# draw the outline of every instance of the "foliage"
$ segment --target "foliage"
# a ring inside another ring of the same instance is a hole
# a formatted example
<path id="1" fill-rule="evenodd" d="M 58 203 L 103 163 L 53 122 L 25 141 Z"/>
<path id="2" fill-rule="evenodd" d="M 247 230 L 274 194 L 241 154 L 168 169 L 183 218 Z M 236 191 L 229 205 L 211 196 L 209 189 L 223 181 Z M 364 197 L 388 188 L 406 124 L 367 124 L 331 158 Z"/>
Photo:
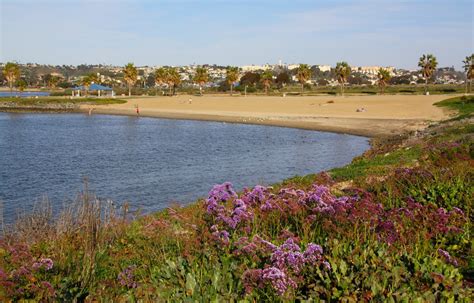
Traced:
<path id="1" fill-rule="evenodd" d="M 124 68 L 122 71 L 124 75 L 124 80 L 127 82 L 129 90 L 129 96 L 131 96 L 131 88 L 137 81 L 138 77 L 138 73 L 136 68 L 133 63 L 128 63 Z"/>
<path id="2" fill-rule="evenodd" d="M 303 92 L 304 88 L 304 84 L 310 79 L 311 75 L 311 70 L 307 64 L 300 64 L 297 70 L 296 77 L 301 85 L 301 89 Z"/>
<path id="3" fill-rule="evenodd" d="M 418 65 L 421 69 L 422 74 L 425 79 L 425 93 L 427 93 L 427 86 L 429 78 L 432 76 L 438 64 L 435 56 L 431 54 L 424 54 L 420 57 Z"/>
<path id="4" fill-rule="evenodd" d="M 5 78 L 10 86 L 10 90 L 12 91 L 14 83 L 20 78 L 20 69 L 18 64 L 11 62 L 7 62 L 4 67 L 2 73 Z"/>
<path id="5" fill-rule="evenodd" d="M 384 94 L 385 90 L 385 88 L 390 80 L 391 78 L 390 72 L 388 70 L 381 68 L 380 68 L 377 75 L 378 80 L 378 84 L 381 90 L 381 94 Z"/>
<path id="6" fill-rule="evenodd" d="M 341 61 L 343 62 L 337 62 L 335 70 L 336 78 L 339 83 L 340 83 L 341 87 L 341 93 L 343 96 L 344 92 L 344 85 L 350 75 L 351 71 L 351 69 L 347 62 Z"/>

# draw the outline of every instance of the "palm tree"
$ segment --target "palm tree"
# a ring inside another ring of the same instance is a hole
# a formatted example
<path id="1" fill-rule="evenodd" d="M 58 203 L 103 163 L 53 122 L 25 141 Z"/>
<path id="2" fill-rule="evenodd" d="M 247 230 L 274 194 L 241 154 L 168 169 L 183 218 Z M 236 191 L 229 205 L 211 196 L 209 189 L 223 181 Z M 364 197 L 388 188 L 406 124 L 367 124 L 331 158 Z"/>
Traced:
<path id="1" fill-rule="evenodd" d="M 172 88 L 172 92 L 171 95 L 175 95 L 175 91 L 177 86 L 181 83 L 181 77 L 177 69 L 178 68 L 169 68 L 167 71 L 167 81 L 170 86 L 170 92 Z"/>
<path id="2" fill-rule="evenodd" d="M 209 77 L 207 68 L 203 67 L 197 67 L 196 69 L 196 73 L 193 79 L 193 81 L 199 85 L 200 93 L 201 97 L 202 95 L 202 86 L 209 81 Z"/>
<path id="3" fill-rule="evenodd" d="M 301 85 L 301 91 L 303 94 L 304 88 L 304 84 L 310 79 L 311 75 L 311 70 L 307 64 L 300 64 L 297 70 L 296 78 L 297 78 Z"/>
<path id="4" fill-rule="evenodd" d="M 230 85 L 230 94 L 232 97 L 233 93 L 233 89 L 234 83 L 235 82 L 238 80 L 239 74 L 239 68 L 237 67 L 228 67 L 226 71 L 226 80 L 229 85 Z"/>
<path id="5" fill-rule="evenodd" d="M 265 89 L 265 93 L 268 94 L 268 90 L 271 85 L 273 81 L 273 75 L 271 71 L 267 70 L 261 75 L 261 80 L 263 84 Z"/>
<path id="6" fill-rule="evenodd" d="M 10 89 L 10 93 L 12 94 L 13 90 L 14 83 L 15 83 L 18 78 L 19 80 L 20 74 L 20 69 L 18 65 L 18 64 L 12 62 L 8 62 L 5 66 L 3 70 L 3 74 L 5 77 L 9 85 Z"/>
<path id="7" fill-rule="evenodd" d="M 471 54 L 471 56 L 467 56 L 463 62 L 464 64 L 464 70 L 466 73 L 466 93 L 471 92 L 472 81 L 474 78 L 474 54 Z M 469 85 L 469 90 L 468 87 L 468 83 Z"/>
<path id="8" fill-rule="evenodd" d="M 425 94 L 429 93 L 428 92 L 428 81 L 429 79 L 433 74 L 436 69 L 437 65 L 437 61 L 435 56 L 431 54 L 425 54 L 420 57 L 418 65 L 421 69 L 422 74 L 425 79 Z"/>
<path id="9" fill-rule="evenodd" d="M 168 71 L 166 68 L 162 67 L 160 68 L 158 68 L 155 72 L 155 84 L 159 86 L 163 86 L 162 85 L 167 83 L 168 81 Z M 163 93 L 164 95 L 164 92 Z"/>
<path id="10" fill-rule="evenodd" d="M 124 75 L 124 79 L 127 83 L 128 84 L 129 96 L 131 96 L 131 88 L 136 82 L 138 77 L 138 73 L 136 68 L 133 63 L 129 63 L 124 67 L 123 71 Z"/>
<path id="11" fill-rule="evenodd" d="M 86 91 L 86 96 L 88 96 L 89 88 L 92 83 L 92 78 L 91 80 L 90 75 L 83 77 L 81 81 L 82 86 L 83 86 Z"/>
<path id="12" fill-rule="evenodd" d="M 351 71 L 351 69 L 347 62 L 341 61 L 343 62 L 338 62 L 336 65 L 335 72 L 337 80 L 340 83 L 341 87 L 341 95 L 344 95 L 344 85 L 348 78 L 349 78 Z"/>
<path id="13" fill-rule="evenodd" d="M 390 80 L 391 78 L 390 72 L 386 69 L 382 68 L 380 68 L 377 75 L 378 80 L 378 84 L 380 88 L 380 93 L 383 94 L 384 94 L 385 90 L 385 88 Z"/>

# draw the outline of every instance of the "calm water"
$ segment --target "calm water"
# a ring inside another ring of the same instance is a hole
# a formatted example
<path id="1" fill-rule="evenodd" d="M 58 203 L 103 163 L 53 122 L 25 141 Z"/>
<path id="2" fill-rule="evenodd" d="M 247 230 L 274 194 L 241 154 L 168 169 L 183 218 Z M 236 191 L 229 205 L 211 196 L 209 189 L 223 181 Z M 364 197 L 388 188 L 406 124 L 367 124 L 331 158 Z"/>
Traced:
<path id="1" fill-rule="evenodd" d="M 49 92 L 31 91 L 25 91 L 21 92 L 17 91 L 9 92 L 11 91 L 0 91 L 0 97 L 13 97 L 17 96 L 24 97 L 46 96 L 49 96 L 50 94 Z"/>
<path id="2" fill-rule="evenodd" d="M 130 201 L 133 206 L 140 207 L 145 211 L 158 210 L 167 206 L 173 201 L 185 204 L 206 195 L 213 184 L 230 181 L 238 188 L 260 184 L 271 184 L 292 176 L 312 173 L 343 165 L 368 148 L 368 140 L 362 137 L 285 128 L 207 122 L 96 115 L 89 116 L 76 114 L 18 114 L 0 113 L 0 198 L 4 203 L 4 216 L 6 221 L 12 221 L 18 209 L 28 209 L 45 194 L 49 197 L 53 204 L 59 207 L 73 199 L 82 187 L 82 178 L 87 176 L 92 190 L 101 198 L 110 198 L 117 202 Z"/>

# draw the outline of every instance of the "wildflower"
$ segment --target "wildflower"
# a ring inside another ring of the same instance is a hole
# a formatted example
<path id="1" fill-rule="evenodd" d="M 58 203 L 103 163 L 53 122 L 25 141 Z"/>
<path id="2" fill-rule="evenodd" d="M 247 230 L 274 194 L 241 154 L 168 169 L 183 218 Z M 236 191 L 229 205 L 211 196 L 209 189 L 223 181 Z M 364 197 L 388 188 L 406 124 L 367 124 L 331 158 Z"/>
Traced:
<path id="1" fill-rule="evenodd" d="M 281 270 L 275 267 L 270 267 L 263 270 L 261 276 L 263 281 L 270 283 L 277 294 L 282 295 L 290 288 L 296 288 L 297 286 L 295 282 L 292 279 L 288 278 L 286 274 Z"/>
<path id="2" fill-rule="evenodd" d="M 438 250 L 438 254 L 443 258 L 445 262 L 454 266 L 458 266 L 458 263 L 456 259 L 449 254 L 450 253 L 440 248 Z"/>
<path id="3" fill-rule="evenodd" d="M 120 284 L 125 287 L 132 288 L 137 288 L 138 284 L 136 283 L 134 274 L 136 267 L 135 265 L 131 265 L 126 268 L 121 272 L 119 273 L 117 278 Z"/>
<path id="4" fill-rule="evenodd" d="M 246 293 L 250 293 L 252 292 L 254 288 L 262 288 L 263 286 L 262 272 L 264 272 L 260 269 L 248 269 L 243 273 L 242 278 L 243 283 Z"/>
<path id="5" fill-rule="evenodd" d="M 313 243 L 309 243 L 303 255 L 305 259 L 305 262 L 314 265 L 320 260 L 323 253 L 322 247 Z"/>
<path id="6" fill-rule="evenodd" d="M 50 271 L 53 267 L 53 261 L 49 258 L 43 258 L 38 261 L 40 262 L 37 262 L 33 263 L 32 268 L 36 270 L 43 268 L 48 271 L 49 269 Z"/>

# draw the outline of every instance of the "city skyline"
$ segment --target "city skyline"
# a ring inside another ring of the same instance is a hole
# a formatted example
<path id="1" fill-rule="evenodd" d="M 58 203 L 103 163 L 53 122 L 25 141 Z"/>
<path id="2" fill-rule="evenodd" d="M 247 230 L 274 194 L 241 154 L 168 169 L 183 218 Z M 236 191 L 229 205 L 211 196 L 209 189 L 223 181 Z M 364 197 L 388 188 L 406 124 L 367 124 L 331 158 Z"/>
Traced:
<path id="1" fill-rule="evenodd" d="M 136 3 L 129 1 L 18 1 L 0 0 L 1 20 L 0 62 L 11 61 L 58 65 L 99 64 L 123 65 L 129 61 L 141 66 L 206 64 L 229 65 L 276 64 L 281 60 L 286 63 L 333 64 L 343 60 L 354 66 L 394 66 L 398 68 L 415 69 L 420 55 L 424 53 L 432 53 L 438 58 L 439 66 L 453 66 L 460 71 L 463 58 L 473 51 L 472 11 L 473 5 L 470 1 L 399 1 L 338 1 L 315 4 L 310 1 L 299 1 L 288 3 L 281 1 L 236 2 L 212 1 L 140 1 Z"/>

